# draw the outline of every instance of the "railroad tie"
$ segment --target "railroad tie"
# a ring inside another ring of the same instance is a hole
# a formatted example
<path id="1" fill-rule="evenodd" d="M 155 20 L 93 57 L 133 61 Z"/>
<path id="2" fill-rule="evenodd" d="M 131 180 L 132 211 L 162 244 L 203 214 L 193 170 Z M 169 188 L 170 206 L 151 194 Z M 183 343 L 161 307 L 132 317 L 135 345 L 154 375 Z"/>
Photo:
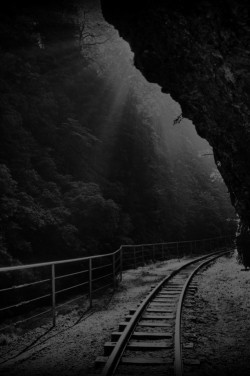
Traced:
<path id="1" fill-rule="evenodd" d="M 172 359 L 154 358 L 153 357 L 149 358 L 137 357 L 131 358 L 127 357 L 123 357 L 121 363 L 124 364 L 128 364 L 147 365 L 168 365 L 173 364 L 173 360 Z"/>
<path id="2" fill-rule="evenodd" d="M 171 342 L 167 342 L 167 341 L 159 343 L 155 342 L 136 342 L 130 341 L 126 348 L 127 350 L 134 351 L 156 351 L 166 349 L 172 349 L 173 347 L 173 343 Z M 114 348 L 116 344 L 116 342 L 106 342 L 104 346 L 104 355 L 106 356 L 110 355 Z"/>
<path id="3" fill-rule="evenodd" d="M 158 298 L 154 298 L 156 299 L 152 300 L 152 303 L 157 303 L 155 302 L 160 303 L 168 303 L 168 300 L 166 299 Z M 176 297 L 173 301 L 172 299 L 172 303 L 175 303 L 176 299 Z"/>
<path id="4" fill-rule="evenodd" d="M 152 357 L 122 357 L 121 362 L 121 364 L 131 365 L 135 364 L 142 365 L 169 365 L 173 364 L 173 359 L 154 358 Z M 96 367 L 101 366 L 102 366 L 107 362 L 108 358 L 108 356 L 98 356 L 96 359 L 95 363 Z"/>
<path id="5" fill-rule="evenodd" d="M 142 319 L 147 320 L 165 320 L 174 319 L 175 317 L 176 316 L 172 314 L 162 315 L 149 315 L 146 314 L 142 315 Z"/>
<path id="6" fill-rule="evenodd" d="M 173 313 L 173 309 L 166 308 L 164 309 L 165 308 L 151 307 L 150 305 L 150 308 L 147 308 L 146 313 L 148 312 L 151 313 Z"/>
<path id="7" fill-rule="evenodd" d="M 166 292 L 162 293 L 160 293 L 156 296 L 158 297 L 167 298 L 177 298 L 180 294 L 180 292 Z"/>
<path id="8" fill-rule="evenodd" d="M 152 339 L 158 340 L 170 338 L 173 338 L 173 335 L 170 333 L 164 333 L 154 332 L 156 333 L 150 332 L 134 332 L 131 338 L 135 340 Z M 113 332 L 111 335 L 111 342 L 117 341 L 120 337 L 122 333 L 123 332 Z"/>
<path id="9" fill-rule="evenodd" d="M 172 309 L 176 307 L 176 302 L 170 301 L 172 302 L 164 301 L 163 303 L 159 302 L 152 301 L 149 305 L 149 307 L 159 307 L 157 308 L 162 307 Z"/>
<path id="10" fill-rule="evenodd" d="M 157 322 L 141 321 L 140 321 L 137 326 L 146 327 L 159 327 L 166 328 L 170 328 L 173 326 L 169 323 Z"/>

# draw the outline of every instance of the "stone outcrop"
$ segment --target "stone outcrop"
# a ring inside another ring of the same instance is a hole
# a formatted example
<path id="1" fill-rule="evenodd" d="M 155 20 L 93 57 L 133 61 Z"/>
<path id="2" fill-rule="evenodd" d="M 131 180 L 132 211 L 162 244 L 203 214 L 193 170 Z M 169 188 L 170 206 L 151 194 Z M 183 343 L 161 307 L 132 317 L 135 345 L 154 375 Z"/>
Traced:
<path id="1" fill-rule="evenodd" d="M 163 92 L 170 93 L 174 100 L 180 103 L 184 116 L 192 120 L 196 127 L 198 134 L 207 139 L 213 148 L 215 160 L 229 190 L 232 202 L 241 220 L 241 235 L 239 239 L 246 242 L 250 225 L 250 128 L 249 124 L 250 104 L 250 21 L 248 1 L 230 0 L 146 0 L 139 6 L 138 1 L 124 0 L 101 0 L 104 17 L 119 30 L 120 35 L 129 42 L 135 55 L 134 61 L 136 66 L 144 75 L 148 81 L 158 83 L 162 88 Z"/>

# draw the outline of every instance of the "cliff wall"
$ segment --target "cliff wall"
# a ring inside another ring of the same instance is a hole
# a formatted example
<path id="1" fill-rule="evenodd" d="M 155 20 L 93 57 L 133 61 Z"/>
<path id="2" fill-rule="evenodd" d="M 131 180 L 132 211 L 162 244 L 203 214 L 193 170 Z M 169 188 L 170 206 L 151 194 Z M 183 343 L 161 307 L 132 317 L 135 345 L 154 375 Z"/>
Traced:
<path id="1" fill-rule="evenodd" d="M 164 92 L 169 93 L 182 107 L 182 115 L 193 121 L 199 135 L 207 139 L 213 148 L 216 164 L 229 190 L 232 202 L 241 220 L 239 239 L 245 242 L 248 236 L 250 221 L 250 130 L 249 124 L 250 88 L 250 25 L 249 6 L 247 1 L 219 0 L 193 1 L 167 0 L 161 1 L 145 0 L 143 6 L 139 6 L 135 1 L 117 0 L 102 0 L 102 6 L 104 17 L 118 29 L 121 36 L 129 42 L 135 55 L 134 62 L 148 80 L 159 84 Z"/>

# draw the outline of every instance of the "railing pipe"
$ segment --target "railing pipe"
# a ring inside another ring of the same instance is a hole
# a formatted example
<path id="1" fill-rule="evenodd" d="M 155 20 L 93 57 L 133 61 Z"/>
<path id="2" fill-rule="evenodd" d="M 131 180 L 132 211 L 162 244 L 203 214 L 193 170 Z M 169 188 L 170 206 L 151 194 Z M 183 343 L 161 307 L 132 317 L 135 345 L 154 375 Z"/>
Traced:
<path id="1" fill-rule="evenodd" d="M 123 266 L 123 250 L 124 249 L 120 248 L 120 281 L 122 281 Z"/>
<path id="2" fill-rule="evenodd" d="M 115 262 L 115 254 L 113 254 L 113 263 L 112 261 L 113 265 L 113 289 L 115 292 L 116 288 L 116 277 Z"/>
<path id="3" fill-rule="evenodd" d="M 92 307 L 92 258 L 90 258 L 89 261 L 89 303 L 91 309 Z"/>
<path id="4" fill-rule="evenodd" d="M 137 266 L 136 261 L 136 253 L 135 246 L 133 250 L 134 250 L 134 268 L 135 270 Z"/>
<path id="5" fill-rule="evenodd" d="M 85 272 L 89 274 L 88 279 L 86 274 L 86 280 L 83 284 L 89 285 L 89 302 L 91 308 L 92 304 L 93 293 L 98 290 L 93 291 L 93 271 L 100 268 L 100 275 L 104 274 L 101 269 L 110 266 L 108 265 L 93 267 L 93 263 L 95 259 L 101 259 L 104 257 L 112 257 L 111 268 L 111 276 L 113 276 L 113 287 L 116 288 L 117 278 L 120 274 L 119 280 L 121 281 L 125 262 L 127 266 L 136 268 L 138 264 L 136 251 L 140 252 L 144 264 L 151 254 L 153 259 L 157 259 L 160 252 L 163 259 L 166 258 L 166 252 L 168 249 L 176 249 L 177 257 L 180 258 L 180 247 L 185 247 L 191 254 L 197 253 L 198 249 L 204 251 L 203 247 L 209 249 L 218 246 L 228 245 L 233 241 L 233 237 L 218 237 L 211 239 L 192 240 L 188 241 L 172 242 L 150 244 L 130 245 L 122 246 L 117 250 L 115 252 L 104 255 L 99 255 L 66 260 L 55 261 L 33 264 L 14 266 L 0 267 L 0 273 L 7 272 L 24 270 L 33 268 L 50 267 L 51 272 L 51 276 L 46 279 L 29 283 L 23 283 L 18 286 L 14 286 L 10 287 L 6 286 L 2 290 L 0 287 L 0 292 L 8 291 L 13 289 L 22 288 L 31 285 L 45 282 L 47 281 L 51 283 L 51 293 L 47 296 L 51 296 L 51 300 L 53 320 L 53 325 L 56 325 L 56 309 L 58 309 L 56 294 L 60 292 L 56 290 L 56 280 L 80 274 Z M 56 265 L 71 264 L 69 263 L 88 262 L 88 266 L 85 271 L 71 273 L 56 277 L 55 273 Z M 25 303 L 31 303 L 36 299 L 25 300 Z M 12 307 L 17 307 L 21 306 L 20 301 Z M 8 306 L 0 309 L 3 310 L 7 310 Z M 67 290 L 72 288 L 67 286 Z M 76 287 L 81 285 L 77 283 Z"/>

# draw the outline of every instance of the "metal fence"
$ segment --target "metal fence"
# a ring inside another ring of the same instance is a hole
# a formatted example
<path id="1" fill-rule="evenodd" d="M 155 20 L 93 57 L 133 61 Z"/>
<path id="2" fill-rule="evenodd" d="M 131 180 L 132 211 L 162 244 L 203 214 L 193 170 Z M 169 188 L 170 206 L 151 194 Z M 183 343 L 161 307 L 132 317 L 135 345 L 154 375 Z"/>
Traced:
<path id="1" fill-rule="evenodd" d="M 0 268 L 0 319 L 7 324 L 0 326 L 0 330 L 6 329 L 9 321 L 13 326 L 46 314 L 51 313 L 54 327 L 56 324 L 56 311 L 64 305 L 84 297 L 89 300 L 89 304 L 91 308 L 94 294 L 108 288 L 115 290 L 122 278 L 123 270 L 139 267 L 153 261 L 199 255 L 223 247 L 231 246 L 234 239 L 230 236 L 207 239 L 153 244 L 129 245 L 123 245 L 113 253 L 102 255 L 66 260 Z"/>

